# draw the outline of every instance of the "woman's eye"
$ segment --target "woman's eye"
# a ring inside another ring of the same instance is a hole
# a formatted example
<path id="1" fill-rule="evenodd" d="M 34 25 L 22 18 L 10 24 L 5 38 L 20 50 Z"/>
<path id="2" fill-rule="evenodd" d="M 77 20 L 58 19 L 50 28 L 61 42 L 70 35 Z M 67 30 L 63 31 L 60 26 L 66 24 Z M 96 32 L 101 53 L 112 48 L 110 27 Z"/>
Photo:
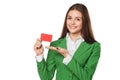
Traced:
<path id="1" fill-rule="evenodd" d="M 77 20 L 78 21 L 80 21 L 79 17 Z"/>
<path id="2" fill-rule="evenodd" d="M 69 19 L 73 19 L 70 17 L 66 18 Z"/>

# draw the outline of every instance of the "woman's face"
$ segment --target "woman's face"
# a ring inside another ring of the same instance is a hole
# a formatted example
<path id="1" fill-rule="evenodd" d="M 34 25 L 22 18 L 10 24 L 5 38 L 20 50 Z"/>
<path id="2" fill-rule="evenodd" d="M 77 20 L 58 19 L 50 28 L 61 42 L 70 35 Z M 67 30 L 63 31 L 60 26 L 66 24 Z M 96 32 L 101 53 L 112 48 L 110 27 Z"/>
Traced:
<path id="1" fill-rule="evenodd" d="M 82 13 L 77 10 L 70 10 L 67 16 L 67 19 L 66 24 L 68 29 L 71 34 L 77 34 L 81 32 L 82 26 Z"/>

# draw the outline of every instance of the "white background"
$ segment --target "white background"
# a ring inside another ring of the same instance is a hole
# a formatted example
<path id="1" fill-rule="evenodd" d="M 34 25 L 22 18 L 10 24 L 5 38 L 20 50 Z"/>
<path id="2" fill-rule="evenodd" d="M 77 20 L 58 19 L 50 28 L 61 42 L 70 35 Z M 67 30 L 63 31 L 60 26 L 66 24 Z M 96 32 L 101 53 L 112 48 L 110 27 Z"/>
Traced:
<path id="1" fill-rule="evenodd" d="M 119 56 L 120 52 L 120 35 L 119 37 L 120 31 L 119 29 L 120 25 L 120 21 L 119 0 L 42 0 L 0 0 L 0 80 L 39 80 L 39 76 L 38 76 L 34 49 L 33 51 L 33 46 L 36 40 L 36 38 L 39 38 L 41 33 L 45 33 L 52 34 L 53 36 L 53 40 L 55 40 L 59 38 L 62 28 L 64 20 L 64 18 L 68 8 L 73 4 L 79 2 L 85 4 L 88 8 L 91 19 L 93 31 L 97 40 L 101 43 L 101 55 L 93 80 L 120 80 L 119 74 L 120 70 L 120 64 L 119 60 L 120 60 Z M 49 43 L 45 42 L 42 43 L 45 45 L 49 45 Z M 47 51 L 45 48 L 45 55 L 47 55 Z"/>

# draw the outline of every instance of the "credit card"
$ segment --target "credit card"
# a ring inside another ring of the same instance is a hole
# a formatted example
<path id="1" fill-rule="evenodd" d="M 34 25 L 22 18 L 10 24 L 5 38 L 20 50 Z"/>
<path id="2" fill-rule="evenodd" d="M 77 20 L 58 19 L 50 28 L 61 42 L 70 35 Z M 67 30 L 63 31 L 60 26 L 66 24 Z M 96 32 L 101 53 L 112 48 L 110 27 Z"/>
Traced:
<path id="1" fill-rule="evenodd" d="M 41 40 L 44 41 L 51 42 L 52 40 L 52 35 L 51 34 L 41 33 Z"/>

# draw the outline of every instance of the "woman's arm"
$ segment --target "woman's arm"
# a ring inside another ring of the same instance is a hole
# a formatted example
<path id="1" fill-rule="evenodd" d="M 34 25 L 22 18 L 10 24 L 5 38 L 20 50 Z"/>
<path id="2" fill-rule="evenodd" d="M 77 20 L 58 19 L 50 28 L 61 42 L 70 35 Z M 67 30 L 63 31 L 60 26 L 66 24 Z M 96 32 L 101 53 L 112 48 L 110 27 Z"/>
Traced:
<path id="1" fill-rule="evenodd" d="M 44 58 L 41 62 L 37 62 L 37 67 L 39 75 L 41 79 L 42 80 L 52 80 L 52 79 L 54 75 L 55 69 L 56 69 L 54 57 L 55 55 L 55 51 L 51 50 L 49 50 L 48 53 L 47 59 L 45 62 Z M 52 45 L 52 44 L 51 43 L 51 45 Z"/>

